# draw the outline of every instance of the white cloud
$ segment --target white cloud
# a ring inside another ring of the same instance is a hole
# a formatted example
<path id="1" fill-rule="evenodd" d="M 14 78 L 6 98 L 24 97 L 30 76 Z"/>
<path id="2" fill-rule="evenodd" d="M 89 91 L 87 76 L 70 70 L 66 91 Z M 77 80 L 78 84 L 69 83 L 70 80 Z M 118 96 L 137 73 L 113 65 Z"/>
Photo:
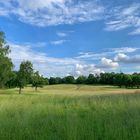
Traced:
<path id="1" fill-rule="evenodd" d="M 19 20 L 25 23 L 28 23 L 37 26 L 42 26 L 42 27 L 46 26 L 55 25 L 66 24 L 70 24 L 82 22 L 92 21 L 100 19 L 102 16 L 104 11 L 104 7 L 96 3 L 96 0 L 90 1 L 91 0 L 83 1 L 78 1 L 78 2 L 74 0 L 19 0 L 21 1 L 15 0 L 10 0 L 6 1 L 0 1 L 0 16 L 16 15 Z"/>
<path id="2" fill-rule="evenodd" d="M 66 0 L 21 0 L 17 3 L 19 3 L 19 6 L 24 8 L 25 9 L 30 9 L 28 10 L 32 9 L 37 11 L 38 9 L 42 9 L 42 8 L 51 6 L 52 4 L 56 4 L 57 2 L 58 5 L 61 4 L 63 5 L 65 1 Z M 13 0 L 15 1 L 17 0 Z"/>
<path id="3" fill-rule="evenodd" d="M 26 60 L 30 60 L 33 63 L 35 70 L 41 71 L 39 72 L 44 75 L 49 77 L 52 76 L 60 76 L 62 77 L 67 75 L 68 74 L 72 75 L 76 77 L 80 75 L 86 75 L 86 76 L 91 73 L 96 74 L 102 73 L 105 71 L 112 71 L 117 70 L 117 69 L 119 66 L 119 64 L 126 64 L 123 66 L 126 66 L 128 64 L 139 64 L 140 62 L 140 55 L 137 55 L 129 56 L 124 53 L 118 53 L 114 58 L 114 60 L 112 57 L 109 59 L 105 57 L 102 58 L 100 62 L 98 58 L 95 62 L 95 63 L 96 64 L 92 63 L 92 59 L 89 61 L 76 57 L 70 58 L 64 58 L 50 57 L 46 55 L 47 54 L 41 52 L 37 52 L 33 50 L 33 46 L 31 46 L 31 43 L 26 45 L 22 45 L 11 43 L 8 44 L 11 46 L 11 50 L 10 57 L 14 63 L 15 64 L 15 68 L 16 70 L 18 69 L 21 62 L 22 61 Z M 99 66 L 98 64 L 99 61 Z"/>
<path id="4" fill-rule="evenodd" d="M 129 57 L 125 54 L 124 53 L 120 53 L 116 55 L 114 59 L 116 61 L 121 61 L 119 62 L 123 61 L 127 61 Z"/>
<path id="5" fill-rule="evenodd" d="M 81 62 L 75 59 L 71 58 L 62 58 L 49 57 L 44 53 L 39 52 L 35 52 L 33 51 L 31 46 L 26 46 L 10 43 L 9 43 L 11 47 L 11 53 L 9 55 L 10 59 L 11 58 L 15 65 L 15 69 L 17 70 L 21 61 L 30 60 L 33 64 L 36 70 L 39 70 L 41 73 L 42 74 L 46 76 L 51 76 L 54 72 L 57 75 L 62 76 L 63 74 L 63 76 L 70 72 L 77 63 L 81 63 Z"/>
<path id="6" fill-rule="evenodd" d="M 131 64 L 129 63 L 133 64 L 136 63 L 140 63 L 140 55 L 137 55 L 129 56 L 123 53 L 120 53 L 116 55 L 114 59 L 115 61 L 127 64 Z"/>
<path id="7" fill-rule="evenodd" d="M 28 42 L 24 42 L 26 43 L 22 43 L 21 45 L 28 46 L 30 46 L 38 48 L 43 48 L 48 46 L 48 43 L 46 42 L 33 42 L 35 43 Z M 14 44 L 21 44 L 17 42 L 17 43 Z"/>
<path id="8" fill-rule="evenodd" d="M 101 61 L 102 67 L 115 69 L 119 67 L 119 66 L 118 62 L 114 62 L 113 60 L 105 58 L 102 58 Z"/>
<path id="9" fill-rule="evenodd" d="M 140 27 L 138 28 L 128 34 L 132 35 L 139 35 L 140 33 Z"/>
<path id="10" fill-rule="evenodd" d="M 140 48 L 132 47 L 123 47 L 119 48 L 107 48 L 103 50 L 101 50 L 103 51 L 98 53 L 90 52 L 81 52 L 80 51 L 79 56 L 76 57 L 76 58 L 84 60 L 98 60 L 103 58 L 104 57 L 112 56 L 113 55 L 117 53 L 130 53 L 135 52 L 140 49 Z"/>
<path id="11" fill-rule="evenodd" d="M 75 57 L 79 59 L 90 60 L 98 60 L 107 55 L 108 52 L 99 53 L 87 52 L 81 52 L 80 51 L 79 56 Z"/>
<path id="12" fill-rule="evenodd" d="M 135 30 L 130 33 L 128 33 L 132 35 L 136 34 L 140 34 L 140 9 L 140 5 L 139 3 L 135 3 L 128 7 L 117 7 L 110 11 L 109 17 L 110 17 L 106 23 L 106 30 L 109 31 L 116 31 L 124 29 L 133 27 L 134 29 Z"/>
<path id="13" fill-rule="evenodd" d="M 130 31 L 129 35 L 139 35 L 140 33 L 140 4 L 138 3 L 133 3 L 129 6 L 125 7 L 127 6 L 112 7 L 111 10 L 105 10 L 105 6 L 101 5 L 102 4 L 96 1 L 98 0 L 85 0 L 87 1 L 75 0 L 19 0 L 0 0 L 0 16 L 6 16 L 11 17 L 9 16 L 14 15 L 19 20 L 22 22 L 30 24 L 36 26 L 46 27 L 47 26 L 54 26 L 64 24 L 71 24 L 80 23 L 99 20 L 104 20 L 105 24 L 106 25 L 105 30 L 110 31 L 116 31 L 125 29 L 129 28 L 133 30 L 131 31 Z M 58 33 L 58 36 L 63 37 L 67 36 L 66 35 L 65 33 Z"/>
<path id="14" fill-rule="evenodd" d="M 69 74 L 72 75 L 76 77 L 77 77 L 81 75 L 89 76 L 87 75 L 92 74 L 97 74 L 104 73 L 104 71 L 99 68 L 98 68 L 93 64 L 76 64 L 75 67 L 75 69 L 73 70 L 74 71 Z"/>
<path id="15" fill-rule="evenodd" d="M 11 43 L 9 43 L 9 44 L 11 48 L 11 52 L 9 55 L 15 65 L 15 69 L 18 70 L 19 66 L 22 61 L 30 60 L 32 62 L 35 69 L 36 70 L 40 71 L 40 73 L 44 75 L 49 77 L 52 76 L 65 76 L 68 74 L 75 76 L 75 77 L 81 75 L 88 75 L 91 73 L 96 74 L 103 73 L 104 71 L 93 64 L 86 64 L 86 62 L 76 58 L 62 58 L 50 57 L 46 55 L 47 54 L 41 52 L 37 52 L 33 51 L 32 46 L 28 45 L 22 45 Z"/>
<path id="16" fill-rule="evenodd" d="M 60 37 L 66 37 L 68 35 L 66 33 L 62 32 L 57 32 L 57 35 Z"/>
<path id="17" fill-rule="evenodd" d="M 121 48 L 112 48 L 111 50 L 115 53 L 131 53 L 136 51 L 140 49 L 140 48 L 130 47 L 123 47 Z"/>
<path id="18" fill-rule="evenodd" d="M 66 42 L 68 40 L 57 40 L 55 41 L 51 41 L 51 44 L 54 45 L 60 45 Z"/>
<path id="19" fill-rule="evenodd" d="M 135 52 L 140 49 L 140 48 L 132 47 L 122 47 L 118 48 L 107 48 L 103 50 L 101 50 L 103 51 L 98 53 L 90 52 L 81 52 L 80 51 L 79 56 L 78 56 L 75 58 L 86 60 L 98 60 L 103 58 L 104 57 L 112 56 L 112 55 L 120 53 L 131 53 Z"/>

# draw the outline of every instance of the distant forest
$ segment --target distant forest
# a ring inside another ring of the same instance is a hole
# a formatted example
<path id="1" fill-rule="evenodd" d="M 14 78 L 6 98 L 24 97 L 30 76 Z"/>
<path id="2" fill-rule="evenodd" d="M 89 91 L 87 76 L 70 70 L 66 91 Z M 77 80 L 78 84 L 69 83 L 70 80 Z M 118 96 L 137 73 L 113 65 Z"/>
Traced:
<path id="1" fill-rule="evenodd" d="M 82 76 L 82 75 L 77 78 L 76 78 L 73 76 L 67 76 L 62 78 L 60 77 L 53 77 L 47 78 L 40 75 L 38 71 L 35 71 L 31 62 L 30 61 L 25 61 L 21 62 L 18 72 L 13 70 L 14 66 L 11 59 L 7 56 L 10 52 L 10 47 L 6 44 L 4 32 L 0 32 L 0 88 L 13 88 L 18 87 L 19 89 L 19 93 L 21 93 L 21 89 L 28 85 L 28 84 L 32 85 L 33 88 L 34 86 L 36 91 L 38 87 L 42 87 L 45 85 L 65 84 L 79 84 L 98 85 L 112 85 L 121 87 L 132 88 L 140 88 L 140 73 L 127 74 L 123 73 L 113 73 L 115 72 L 109 73 L 101 73 L 97 75 L 98 74 L 89 74 L 89 76 Z"/>

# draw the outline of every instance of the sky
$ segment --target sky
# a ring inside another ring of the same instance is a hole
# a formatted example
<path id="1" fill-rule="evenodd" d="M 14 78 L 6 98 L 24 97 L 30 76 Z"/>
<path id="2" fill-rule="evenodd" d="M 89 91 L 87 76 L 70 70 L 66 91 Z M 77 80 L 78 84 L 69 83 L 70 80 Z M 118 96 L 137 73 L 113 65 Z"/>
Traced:
<path id="1" fill-rule="evenodd" d="M 33 64 L 34 68 L 39 71 L 43 75 L 47 77 L 54 76 L 54 77 L 72 75 L 76 77 L 80 75 L 97 74 L 105 72 L 122 72 L 127 73 L 140 72 L 140 0 L 0 0 L 0 31 L 5 32 L 6 40 L 10 46 L 11 52 L 9 56 L 12 60 L 14 64 L 14 69 L 18 71 L 19 66 L 22 61 L 30 60 Z"/>

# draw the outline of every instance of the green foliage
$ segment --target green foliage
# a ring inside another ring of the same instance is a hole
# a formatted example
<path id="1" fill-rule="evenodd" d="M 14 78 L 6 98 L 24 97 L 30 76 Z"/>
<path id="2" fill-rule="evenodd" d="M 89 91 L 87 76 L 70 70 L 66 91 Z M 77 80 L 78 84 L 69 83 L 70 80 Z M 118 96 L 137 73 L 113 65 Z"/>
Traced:
<path id="1" fill-rule="evenodd" d="M 9 55 L 10 50 L 8 45 L 6 45 L 5 36 L 4 32 L 0 32 L 0 56 L 1 56 L 5 57 L 8 53 Z"/>
<path id="2" fill-rule="evenodd" d="M 138 87 L 136 88 L 140 88 L 140 74 L 134 73 L 132 76 L 132 85 Z"/>
<path id="3" fill-rule="evenodd" d="M 58 84 L 58 82 L 56 78 L 52 77 L 50 77 L 49 82 L 50 85 L 57 84 Z"/>
<path id="4" fill-rule="evenodd" d="M 74 84 L 75 82 L 75 78 L 72 76 L 67 76 L 63 78 L 63 82 L 67 84 Z"/>
<path id="5" fill-rule="evenodd" d="M 106 84 L 110 85 L 114 84 L 114 81 L 115 73 L 101 73 L 100 76 L 100 83 L 102 84 Z"/>
<path id="6" fill-rule="evenodd" d="M 131 87 L 132 85 L 132 79 L 131 75 L 127 74 L 124 74 L 124 79 L 123 77 L 125 87 L 128 88 L 126 87 Z"/>
<path id="7" fill-rule="evenodd" d="M 15 88 L 17 85 L 17 74 L 19 74 L 15 71 L 12 71 L 9 76 L 9 79 L 6 83 L 6 87 L 11 88 Z"/>
<path id="8" fill-rule="evenodd" d="M 118 74 L 116 74 L 114 79 L 114 83 L 121 88 L 124 84 L 124 74 L 122 73 Z"/>
<path id="9" fill-rule="evenodd" d="M 44 83 L 45 85 L 49 85 L 49 79 L 47 78 L 42 78 L 44 79 Z"/>
<path id="10" fill-rule="evenodd" d="M 17 85 L 19 88 L 19 93 L 21 93 L 21 88 L 25 88 L 23 87 L 26 86 L 29 82 L 30 80 L 31 82 L 31 78 L 33 71 L 33 66 L 31 62 L 29 61 L 24 61 L 20 64 L 20 68 L 17 75 Z"/>
<path id="11" fill-rule="evenodd" d="M 10 58 L 9 59 L 7 55 L 8 55 L 10 51 L 9 46 L 6 45 L 4 33 L 2 32 L 0 32 L 0 88 L 4 87 L 6 83 L 9 79 L 11 73 L 12 67 L 13 69 L 13 64 Z"/>
<path id="12" fill-rule="evenodd" d="M 56 77 L 50 77 L 49 82 L 50 85 L 61 84 L 83 84 L 96 85 L 94 84 L 99 85 L 115 85 L 121 87 L 119 88 L 123 87 L 130 88 L 136 88 L 134 87 L 140 88 L 140 73 L 129 74 L 119 73 L 115 73 L 111 72 L 113 73 L 102 73 L 99 75 L 95 75 L 91 74 L 90 73 L 88 77 L 84 76 L 80 76 L 76 79 L 72 76 L 67 76 L 63 78 L 58 77 L 54 78 Z"/>
<path id="13" fill-rule="evenodd" d="M 76 83 L 79 84 L 85 84 L 87 80 L 87 77 L 85 76 L 80 76 L 76 79 Z"/>
<path id="14" fill-rule="evenodd" d="M 37 70 L 34 74 L 33 72 L 32 79 L 32 87 L 35 87 L 36 92 L 37 90 L 38 87 L 43 87 L 43 85 L 45 85 L 46 80 L 41 76 L 40 76 L 38 71 Z"/>
<path id="15" fill-rule="evenodd" d="M 96 84 L 97 83 L 97 79 L 96 78 L 93 74 L 89 74 L 89 75 L 87 79 L 87 84 Z"/>

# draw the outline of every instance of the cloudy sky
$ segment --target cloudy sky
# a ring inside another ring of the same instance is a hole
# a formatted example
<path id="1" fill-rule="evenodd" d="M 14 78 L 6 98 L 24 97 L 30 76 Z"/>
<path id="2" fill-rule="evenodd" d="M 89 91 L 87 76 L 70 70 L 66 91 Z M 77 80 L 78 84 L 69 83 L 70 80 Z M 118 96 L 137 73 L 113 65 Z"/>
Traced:
<path id="1" fill-rule="evenodd" d="M 89 73 L 112 72 L 120 72 L 120 71 L 128 73 L 136 72 L 140 72 L 140 0 L 0 0 L 0 30 L 5 32 L 7 41 L 11 48 L 11 52 L 10 56 L 15 64 L 15 69 L 18 69 L 20 62 L 24 60 L 31 60 L 35 69 L 45 76 L 59 76 L 72 75 L 76 76 L 81 75 L 88 75 Z"/>

